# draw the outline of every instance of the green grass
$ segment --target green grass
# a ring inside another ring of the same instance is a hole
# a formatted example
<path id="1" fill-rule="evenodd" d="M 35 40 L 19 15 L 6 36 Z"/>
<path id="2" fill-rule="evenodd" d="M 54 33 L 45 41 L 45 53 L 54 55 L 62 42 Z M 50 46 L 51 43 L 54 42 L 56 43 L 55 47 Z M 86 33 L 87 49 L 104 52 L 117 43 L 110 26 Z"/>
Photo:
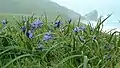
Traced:
<path id="1" fill-rule="evenodd" d="M 102 23 L 103 25 L 104 21 L 110 17 L 110 14 L 106 19 L 102 20 L 101 19 L 101 18 L 98 19 L 98 23 L 95 28 L 92 28 L 90 24 L 86 25 L 85 26 L 85 31 L 81 31 L 77 33 L 72 31 L 74 30 L 73 29 L 78 26 L 82 26 L 82 24 L 83 23 L 71 21 L 73 22 L 69 24 L 67 20 L 66 22 L 65 20 L 60 18 L 60 16 L 59 16 L 55 19 L 58 20 L 60 19 L 63 23 L 60 28 L 55 29 L 54 26 L 53 28 L 55 22 L 53 20 L 53 23 L 49 23 L 47 17 L 41 17 L 40 15 L 40 19 L 43 23 L 43 24 L 42 28 L 38 28 L 34 33 L 35 38 L 30 39 L 22 32 L 21 32 L 20 28 L 23 24 L 21 17 L 18 17 L 21 15 L 16 15 L 14 19 L 13 20 L 12 15 L 8 14 L 6 15 L 1 15 L 0 20 L 1 20 L 5 17 L 7 17 L 8 21 L 8 23 L 5 27 L 1 27 L 0 38 L 0 68 L 119 68 L 120 66 L 120 32 L 117 32 L 111 33 L 109 34 L 101 32 L 102 28 Z M 54 38 L 46 42 L 42 41 L 44 34 L 49 31 L 50 30 L 51 30 Z M 38 41 L 40 41 L 42 45 L 46 46 L 45 47 L 42 51 L 35 48 L 38 48 Z M 28 24 L 33 22 L 35 19 L 31 17 L 27 23 L 26 27 Z M 80 38 L 80 37 L 84 37 L 83 40 L 81 39 Z M 60 30 L 65 29 L 62 31 Z M 116 33 L 117 33 L 119 34 L 117 35 Z"/>

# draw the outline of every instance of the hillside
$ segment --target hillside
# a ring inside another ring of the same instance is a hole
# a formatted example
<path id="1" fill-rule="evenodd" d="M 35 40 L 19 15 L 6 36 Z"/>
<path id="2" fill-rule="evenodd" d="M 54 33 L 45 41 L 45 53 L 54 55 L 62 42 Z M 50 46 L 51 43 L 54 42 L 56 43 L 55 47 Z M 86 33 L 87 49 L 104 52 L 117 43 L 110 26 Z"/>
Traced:
<path id="1" fill-rule="evenodd" d="M 44 12 L 46 12 L 49 18 L 52 19 L 56 17 L 56 15 L 60 14 L 62 17 L 67 18 L 78 18 L 79 15 L 81 15 L 77 13 L 64 7 L 59 5 L 55 3 L 50 1 L 51 0 L 0 0 L 0 13 L 5 13 L 20 14 L 32 14 L 33 12 L 37 14 L 38 15 L 40 15 Z"/>

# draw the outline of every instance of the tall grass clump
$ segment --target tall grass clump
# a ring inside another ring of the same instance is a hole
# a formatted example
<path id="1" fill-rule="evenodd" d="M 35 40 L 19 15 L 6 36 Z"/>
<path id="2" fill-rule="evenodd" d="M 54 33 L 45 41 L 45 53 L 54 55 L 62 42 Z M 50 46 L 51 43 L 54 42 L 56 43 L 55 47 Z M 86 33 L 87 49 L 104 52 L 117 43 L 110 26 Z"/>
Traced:
<path id="1" fill-rule="evenodd" d="M 11 22 L 6 19 L 2 21 L 0 31 L 0 68 L 119 68 L 120 66 L 120 32 L 117 31 L 113 32 L 110 31 L 109 33 L 105 32 L 102 32 L 104 20 L 105 22 L 111 15 L 111 14 L 106 18 L 102 21 L 102 17 L 99 18 L 95 27 L 93 27 L 89 24 L 85 25 L 80 22 L 80 18 L 78 22 L 75 22 L 71 19 L 64 21 L 60 15 L 56 17 L 55 21 L 51 22 L 52 21 L 48 21 L 48 19 L 46 15 L 45 16 L 37 17 L 33 14 L 32 16 L 22 17 L 19 20 L 14 17 L 13 16 L 13 21 Z"/>

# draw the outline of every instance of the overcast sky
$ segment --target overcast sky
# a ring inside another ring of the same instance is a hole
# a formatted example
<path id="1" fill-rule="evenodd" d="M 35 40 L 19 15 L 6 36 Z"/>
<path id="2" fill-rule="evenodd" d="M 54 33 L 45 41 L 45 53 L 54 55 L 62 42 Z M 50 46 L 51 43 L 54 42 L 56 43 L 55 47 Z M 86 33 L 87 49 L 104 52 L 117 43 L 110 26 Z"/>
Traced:
<path id="1" fill-rule="evenodd" d="M 120 0 L 51 0 L 61 5 L 66 7 L 79 13 L 83 15 L 86 15 L 84 14 L 88 13 L 93 10 L 97 10 L 100 16 L 101 15 L 105 15 L 109 14 L 113 12 L 113 16 L 112 14 L 111 18 L 109 18 L 110 23 L 108 24 L 111 26 L 119 27 L 120 25 L 120 23 L 119 25 L 117 21 L 120 20 Z"/>
<path id="2" fill-rule="evenodd" d="M 93 10 L 98 10 L 100 12 L 105 14 L 113 12 L 116 14 L 119 13 L 120 15 L 120 0 L 51 0 L 55 2 L 56 2 L 61 5 L 73 10 L 82 14 L 88 13 L 89 12 Z"/>

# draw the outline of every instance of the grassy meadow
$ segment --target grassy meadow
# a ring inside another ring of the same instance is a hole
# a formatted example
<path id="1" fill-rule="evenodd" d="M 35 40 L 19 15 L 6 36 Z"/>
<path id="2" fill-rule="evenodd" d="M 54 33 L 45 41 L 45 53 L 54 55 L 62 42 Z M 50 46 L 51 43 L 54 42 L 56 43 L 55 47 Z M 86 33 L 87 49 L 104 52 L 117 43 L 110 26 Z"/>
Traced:
<path id="1" fill-rule="evenodd" d="M 102 31 L 104 26 L 103 25 L 104 22 L 111 17 L 111 14 L 103 20 L 102 17 L 99 17 L 97 21 L 97 25 L 94 27 L 92 27 L 91 23 L 87 24 L 83 24 L 82 20 L 86 18 L 94 20 L 98 17 L 97 11 L 94 11 L 85 15 L 83 17 L 79 14 L 75 12 L 48 0 L 0 0 L 0 68 L 120 68 L 120 32 L 116 31 L 113 32 L 112 30 L 107 32 Z M 77 17 L 81 16 L 80 18 Z"/>
<path id="2" fill-rule="evenodd" d="M 0 26 L 0 68 L 120 68 L 120 32 L 117 31 L 113 32 L 102 32 L 103 24 L 105 20 L 110 19 L 108 18 L 112 15 L 108 15 L 108 17 L 103 20 L 101 20 L 101 16 L 98 20 L 97 24 L 94 28 L 90 25 L 92 24 L 84 25 L 80 22 L 80 18 L 78 22 L 74 22 L 73 20 L 63 20 L 60 15 L 55 17 L 54 21 L 49 21 L 47 15 L 39 16 L 31 15 L 31 16 L 13 15 L 16 17 L 12 17 L 12 14 L 7 15 L 1 13 L 0 18 L 1 21 Z M 8 18 L 5 21 L 4 18 Z"/>

